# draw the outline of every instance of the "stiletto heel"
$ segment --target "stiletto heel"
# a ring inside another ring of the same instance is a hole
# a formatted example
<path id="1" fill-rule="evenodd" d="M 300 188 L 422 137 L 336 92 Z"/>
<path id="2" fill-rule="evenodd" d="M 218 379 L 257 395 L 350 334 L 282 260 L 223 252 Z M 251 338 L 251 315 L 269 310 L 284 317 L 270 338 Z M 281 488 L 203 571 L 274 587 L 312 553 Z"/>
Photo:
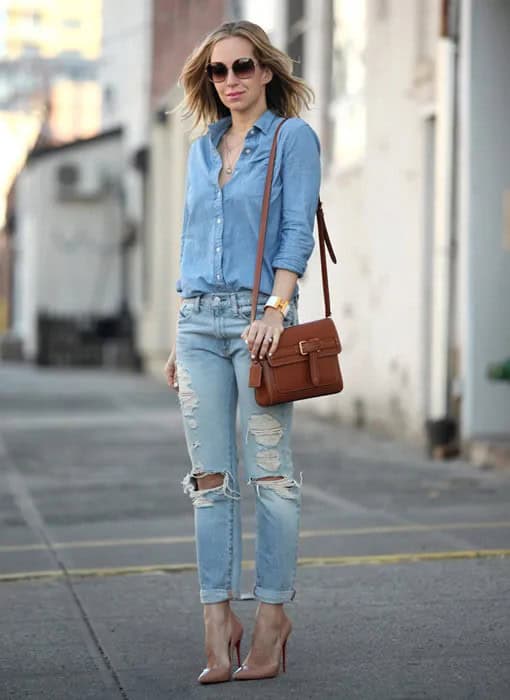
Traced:
<path id="1" fill-rule="evenodd" d="M 240 646 L 241 638 L 235 643 L 237 654 L 238 665 L 239 667 L 241 663 L 240 658 Z"/>
<path id="2" fill-rule="evenodd" d="M 286 638 L 282 646 L 282 662 L 283 672 L 286 672 L 286 650 L 287 638 Z"/>

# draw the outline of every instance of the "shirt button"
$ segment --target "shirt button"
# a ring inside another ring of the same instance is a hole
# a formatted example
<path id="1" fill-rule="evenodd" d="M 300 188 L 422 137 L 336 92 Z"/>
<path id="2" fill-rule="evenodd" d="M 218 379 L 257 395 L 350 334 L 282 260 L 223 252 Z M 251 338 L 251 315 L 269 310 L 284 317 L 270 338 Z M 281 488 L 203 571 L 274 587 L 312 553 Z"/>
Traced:
<path id="1" fill-rule="evenodd" d="M 249 133 L 252 134 L 254 134 L 254 129 L 252 129 L 254 128 L 250 129 Z"/>
<path id="2" fill-rule="evenodd" d="M 216 276 L 217 280 L 220 280 L 221 278 L 220 274 L 217 274 Z"/>
<path id="3" fill-rule="evenodd" d="M 217 218 L 217 223 L 220 224 L 221 222 L 221 218 Z"/>
<path id="4" fill-rule="evenodd" d="M 216 247 L 216 252 L 220 252 L 221 251 L 221 247 Z"/>
<path id="5" fill-rule="evenodd" d="M 248 154 L 252 151 L 250 150 L 252 149 L 246 148 L 244 152 L 246 153 L 244 154 Z"/>

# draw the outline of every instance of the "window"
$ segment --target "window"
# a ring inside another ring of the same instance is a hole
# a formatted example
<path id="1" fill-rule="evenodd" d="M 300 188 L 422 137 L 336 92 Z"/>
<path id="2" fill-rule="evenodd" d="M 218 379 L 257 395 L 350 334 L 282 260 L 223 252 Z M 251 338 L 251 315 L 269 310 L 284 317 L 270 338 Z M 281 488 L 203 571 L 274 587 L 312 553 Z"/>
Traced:
<path id="1" fill-rule="evenodd" d="M 331 118 L 333 126 L 333 161 L 336 166 L 342 168 L 353 166 L 361 162 L 365 154 L 366 138 L 366 99 L 365 90 L 366 76 L 365 61 L 366 29 L 365 0 L 333 0 L 332 82 L 331 91 Z"/>

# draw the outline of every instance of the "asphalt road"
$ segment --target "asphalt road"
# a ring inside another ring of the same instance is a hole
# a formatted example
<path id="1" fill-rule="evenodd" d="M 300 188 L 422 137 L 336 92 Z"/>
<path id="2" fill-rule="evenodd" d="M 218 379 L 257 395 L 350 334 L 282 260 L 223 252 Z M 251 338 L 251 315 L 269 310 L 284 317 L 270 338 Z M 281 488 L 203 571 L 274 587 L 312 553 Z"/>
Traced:
<path id="1" fill-rule="evenodd" d="M 16 364 L 0 364 L 0 700 L 28 698 L 83 700 L 186 698 L 355 698 L 375 700 L 456 699 L 508 700 L 510 696 L 510 473 L 481 470 L 461 461 L 433 462 L 411 447 L 309 417 L 303 404 L 296 413 L 294 446 L 296 469 L 303 472 L 302 526 L 296 600 L 286 608 L 295 625 L 288 646 L 287 673 L 271 680 L 200 687 L 195 680 L 203 665 L 202 625 L 195 566 L 192 508 L 179 483 L 189 468 L 175 395 L 163 384 L 144 376 L 91 370 L 43 370 Z M 250 599 L 253 575 L 254 513 L 252 490 L 243 486 L 244 561 L 243 586 L 247 599 L 232 604 L 246 625 L 242 652 L 247 652 L 256 602 Z"/>

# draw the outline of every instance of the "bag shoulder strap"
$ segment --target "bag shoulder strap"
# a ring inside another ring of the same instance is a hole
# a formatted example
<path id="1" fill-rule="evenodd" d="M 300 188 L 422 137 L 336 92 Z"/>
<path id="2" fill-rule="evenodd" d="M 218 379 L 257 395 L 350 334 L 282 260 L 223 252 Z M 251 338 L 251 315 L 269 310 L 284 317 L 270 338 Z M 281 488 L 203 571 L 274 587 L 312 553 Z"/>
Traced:
<path id="1" fill-rule="evenodd" d="M 252 294 L 251 317 L 251 324 L 255 320 L 260 283 L 269 208 L 270 198 L 277 144 L 278 133 L 287 119 L 286 117 L 280 123 L 275 131 L 267 170 L 260 223 L 256 262 Z M 316 214 L 317 219 L 323 293 L 325 306 L 325 317 L 331 316 L 331 309 L 326 256 L 326 247 L 333 263 L 337 261 L 327 229 L 321 202 L 319 198 Z"/>

